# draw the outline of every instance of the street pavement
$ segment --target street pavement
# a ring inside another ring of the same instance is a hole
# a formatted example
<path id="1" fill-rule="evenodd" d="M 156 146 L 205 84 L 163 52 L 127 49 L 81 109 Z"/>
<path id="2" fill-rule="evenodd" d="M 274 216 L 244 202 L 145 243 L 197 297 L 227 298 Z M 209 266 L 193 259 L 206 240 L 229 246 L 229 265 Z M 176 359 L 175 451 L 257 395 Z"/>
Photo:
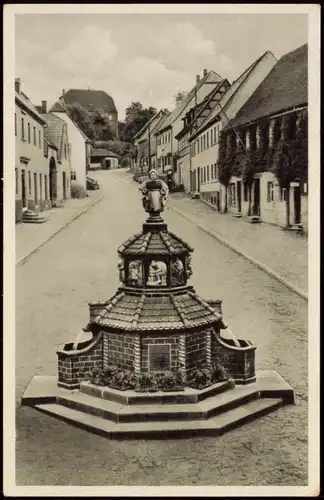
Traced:
<path id="1" fill-rule="evenodd" d="M 151 486 L 176 485 L 259 486 L 266 485 L 307 486 L 308 453 L 307 432 L 308 428 L 307 381 L 307 302 L 281 284 L 182 217 L 169 208 L 163 214 L 170 229 L 194 247 L 192 263 L 194 272 L 191 282 L 202 297 L 223 300 L 224 318 L 238 338 L 253 340 L 257 344 L 256 369 L 275 369 L 296 389 L 296 405 L 287 406 L 274 413 L 217 438 L 197 438 L 181 440 L 147 441 L 110 441 L 44 415 L 33 409 L 20 406 L 20 399 L 30 379 L 37 374 L 55 375 L 57 371 L 56 349 L 59 344 L 72 341 L 88 321 L 88 301 L 104 300 L 113 295 L 118 284 L 117 247 L 131 235 L 141 230 L 146 215 L 142 208 L 138 185 L 127 181 L 125 172 L 96 172 L 104 195 L 103 199 L 45 245 L 16 271 L 16 485 L 81 486 L 144 485 Z"/>

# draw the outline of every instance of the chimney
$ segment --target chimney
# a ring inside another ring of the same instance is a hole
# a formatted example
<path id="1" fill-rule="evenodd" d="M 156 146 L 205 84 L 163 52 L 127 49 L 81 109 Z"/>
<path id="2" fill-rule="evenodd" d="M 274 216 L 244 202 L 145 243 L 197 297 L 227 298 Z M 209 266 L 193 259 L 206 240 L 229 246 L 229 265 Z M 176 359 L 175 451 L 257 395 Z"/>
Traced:
<path id="1" fill-rule="evenodd" d="M 43 99 L 41 106 L 43 115 L 44 114 L 48 113 L 47 112 L 47 101 L 44 101 Z"/>
<path id="2" fill-rule="evenodd" d="M 207 69 L 203 69 L 203 77 L 205 78 L 206 77 L 208 72 Z"/>
<path id="3" fill-rule="evenodd" d="M 198 75 L 200 74 L 196 75 L 196 83 L 197 85 L 200 81 L 200 75 Z"/>
<path id="4" fill-rule="evenodd" d="M 15 91 L 18 93 L 20 93 L 20 85 L 21 83 L 20 78 L 15 78 Z"/>

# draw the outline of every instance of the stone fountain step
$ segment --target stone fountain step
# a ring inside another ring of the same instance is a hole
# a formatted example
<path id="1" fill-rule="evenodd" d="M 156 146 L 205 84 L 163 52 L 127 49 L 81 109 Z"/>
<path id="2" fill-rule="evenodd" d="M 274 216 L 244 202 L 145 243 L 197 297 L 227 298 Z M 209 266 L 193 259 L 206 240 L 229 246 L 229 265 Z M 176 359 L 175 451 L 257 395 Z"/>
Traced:
<path id="1" fill-rule="evenodd" d="M 108 387 L 103 387 L 97 386 L 88 382 L 82 382 L 80 385 L 80 392 L 97 398 L 121 403 L 130 405 L 147 404 L 180 404 L 178 403 L 194 404 L 205 399 L 217 394 L 219 394 L 231 389 L 231 385 L 229 381 L 224 381 L 212 385 L 202 390 L 198 390 L 191 388 L 186 388 L 182 391 L 171 392 L 164 392 L 160 391 L 148 393 L 137 393 L 132 390 L 121 391 Z"/>
<path id="2" fill-rule="evenodd" d="M 112 420 L 116 422 L 130 422 L 176 420 L 194 420 L 207 419 L 213 416 L 229 410 L 252 400 L 259 398 L 260 392 L 256 386 L 252 387 L 239 387 L 223 393 L 212 396 L 195 404 L 158 404 L 128 405 L 100 399 L 78 392 L 62 394 L 57 398 L 57 403 L 67 407 L 106 419 Z"/>
<path id="3" fill-rule="evenodd" d="M 107 437 L 111 439 L 149 438 L 153 439 L 176 438 L 181 438 L 197 436 L 215 436 L 220 435 L 234 428 L 267 414 L 272 411 L 280 407 L 284 402 L 282 398 L 261 398 L 247 403 L 243 405 L 211 418 L 207 420 L 191 420 L 147 422 L 117 423 L 73 409 L 57 404 L 39 404 L 34 407 L 39 410 L 76 426 Z"/>

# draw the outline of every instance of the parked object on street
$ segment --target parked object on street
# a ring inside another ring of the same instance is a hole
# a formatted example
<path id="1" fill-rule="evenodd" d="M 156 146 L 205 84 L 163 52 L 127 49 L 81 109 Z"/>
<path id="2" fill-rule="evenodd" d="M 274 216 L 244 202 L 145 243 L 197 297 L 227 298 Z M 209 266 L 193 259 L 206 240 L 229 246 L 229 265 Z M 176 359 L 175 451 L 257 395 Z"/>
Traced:
<path id="1" fill-rule="evenodd" d="M 145 197 L 144 208 L 149 215 L 140 232 L 131 237 L 118 248 L 119 260 L 118 266 L 120 285 L 115 294 L 107 301 L 89 303 L 90 319 L 84 331 L 92 334 L 92 338 L 81 342 L 79 332 L 75 341 L 62 345 L 58 350 L 58 378 L 35 376 L 24 394 L 22 403 L 112 438 L 134 438 L 177 437 L 203 435 L 219 435 L 228 430 L 294 401 L 294 390 L 274 371 L 255 372 L 255 346 L 251 341 L 236 337 L 233 332 L 226 338 L 221 332 L 227 328 L 223 320 L 221 300 L 206 300 L 199 296 L 193 286 L 188 282 L 192 274 L 191 261 L 192 247 L 169 230 L 161 215 L 167 199 L 164 183 L 156 178 L 156 172 L 152 171 L 141 189 Z"/>
<path id="2" fill-rule="evenodd" d="M 86 181 L 87 179 L 87 190 L 95 190 L 100 189 L 100 187 L 98 181 L 91 177 L 87 176 Z"/>

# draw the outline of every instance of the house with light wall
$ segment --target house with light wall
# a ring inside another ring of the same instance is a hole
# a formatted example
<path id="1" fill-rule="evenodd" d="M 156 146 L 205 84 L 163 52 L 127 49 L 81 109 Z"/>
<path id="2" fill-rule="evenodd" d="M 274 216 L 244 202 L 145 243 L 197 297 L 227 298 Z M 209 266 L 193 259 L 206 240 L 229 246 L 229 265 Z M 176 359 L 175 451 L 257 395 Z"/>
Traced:
<path id="1" fill-rule="evenodd" d="M 22 220 L 24 212 L 30 210 L 37 212 L 50 208 L 50 201 L 48 196 L 49 190 L 48 164 L 44 156 L 44 140 L 47 123 L 27 96 L 22 90 L 20 78 L 15 78 L 15 115 L 14 119 L 15 127 L 15 178 L 16 214 L 16 223 Z"/>
<path id="2" fill-rule="evenodd" d="M 162 174 L 172 169 L 175 182 L 182 181 L 182 174 L 178 175 L 178 142 L 176 138 L 183 127 L 183 119 L 190 108 L 203 101 L 210 92 L 222 82 L 223 78 L 214 71 L 208 71 L 204 68 L 202 79 L 198 74 L 196 77 L 196 84 L 182 99 L 161 126 L 155 133 L 157 140 L 157 168 Z"/>
<path id="3" fill-rule="evenodd" d="M 64 121 L 67 126 L 67 131 L 69 139 L 69 150 L 71 174 L 71 181 L 75 181 L 85 189 L 86 189 L 86 179 L 87 171 L 90 165 L 91 147 L 91 141 L 81 130 L 69 115 L 68 110 L 64 103 L 56 102 L 50 110 L 50 113 Z"/>
<path id="4" fill-rule="evenodd" d="M 305 149 L 307 147 L 308 99 L 308 48 L 307 44 L 282 56 L 237 114 L 232 123 L 225 126 L 223 131 L 225 144 L 233 134 L 233 128 L 242 139 L 247 150 L 253 154 L 262 148 L 264 157 L 263 168 L 255 174 L 250 194 L 247 186 L 243 182 L 242 175 L 232 176 L 230 180 L 229 191 L 228 210 L 233 213 L 239 212 L 244 216 L 251 215 L 258 216 L 261 221 L 285 227 L 288 219 L 292 228 L 302 228 L 306 233 L 308 226 L 308 198 L 307 171 L 304 178 L 297 172 L 288 189 L 281 186 L 279 181 L 272 172 L 276 149 L 283 143 L 289 144 L 300 141 L 302 136 L 306 136 Z M 307 160 L 307 150 L 303 156 Z M 289 210 L 289 216 L 287 220 L 287 210 Z M 241 198 L 243 203 L 238 203 Z"/>
<path id="5" fill-rule="evenodd" d="M 267 51 L 244 71 L 242 75 L 235 81 L 231 85 L 198 128 L 192 133 L 189 140 L 190 144 L 191 168 L 190 174 L 191 186 L 191 191 L 199 193 L 202 200 L 207 202 L 220 211 L 224 211 L 226 200 L 226 188 L 219 181 L 218 159 L 219 151 L 219 139 L 221 131 L 225 127 L 234 119 L 238 112 L 269 73 L 275 65 L 277 61 L 271 52 Z"/>
<path id="6" fill-rule="evenodd" d="M 203 100 L 195 106 L 190 108 L 182 119 L 183 123 L 183 128 L 176 136 L 178 147 L 178 169 L 176 183 L 180 185 L 182 184 L 186 193 L 190 193 L 192 185 L 190 164 L 191 166 L 190 145 L 189 140 L 191 136 L 201 125 L 213 109 L 230 86 L 229 82 L 226 79 L 219 82 Z"/>
<path id="7" fill-rule="evenodd" d="M 157 165 L 156 157 L 157 149 L 157 141 L 155 133 L 169 115 L 169 111 L 165 109 L 162 109 L 152 117 L 137 133 L 134 137 L 134 144 L 136 148 L 136 154 L 135 167 L 138 172 L 146 173 L 149 167 L 156 169 Z"/>
<path id="8" fill-rule="evenodd" d="M 65 200 L 71 198 L 71 161 L 69 148 L 68 127 L 65 121 L 61 118 L 56 116 L 52 113 L 47 113 L 47 105 L 46 101 L 42 101 L 42 105 L 37 107 L 42 116 L 45 120 L 47 125 L 45 131 L 45 143 L 44 154 L 48 162 L 49 190 L 49 197 L 52 207 L 58 207 L 63 205 Z"/>

